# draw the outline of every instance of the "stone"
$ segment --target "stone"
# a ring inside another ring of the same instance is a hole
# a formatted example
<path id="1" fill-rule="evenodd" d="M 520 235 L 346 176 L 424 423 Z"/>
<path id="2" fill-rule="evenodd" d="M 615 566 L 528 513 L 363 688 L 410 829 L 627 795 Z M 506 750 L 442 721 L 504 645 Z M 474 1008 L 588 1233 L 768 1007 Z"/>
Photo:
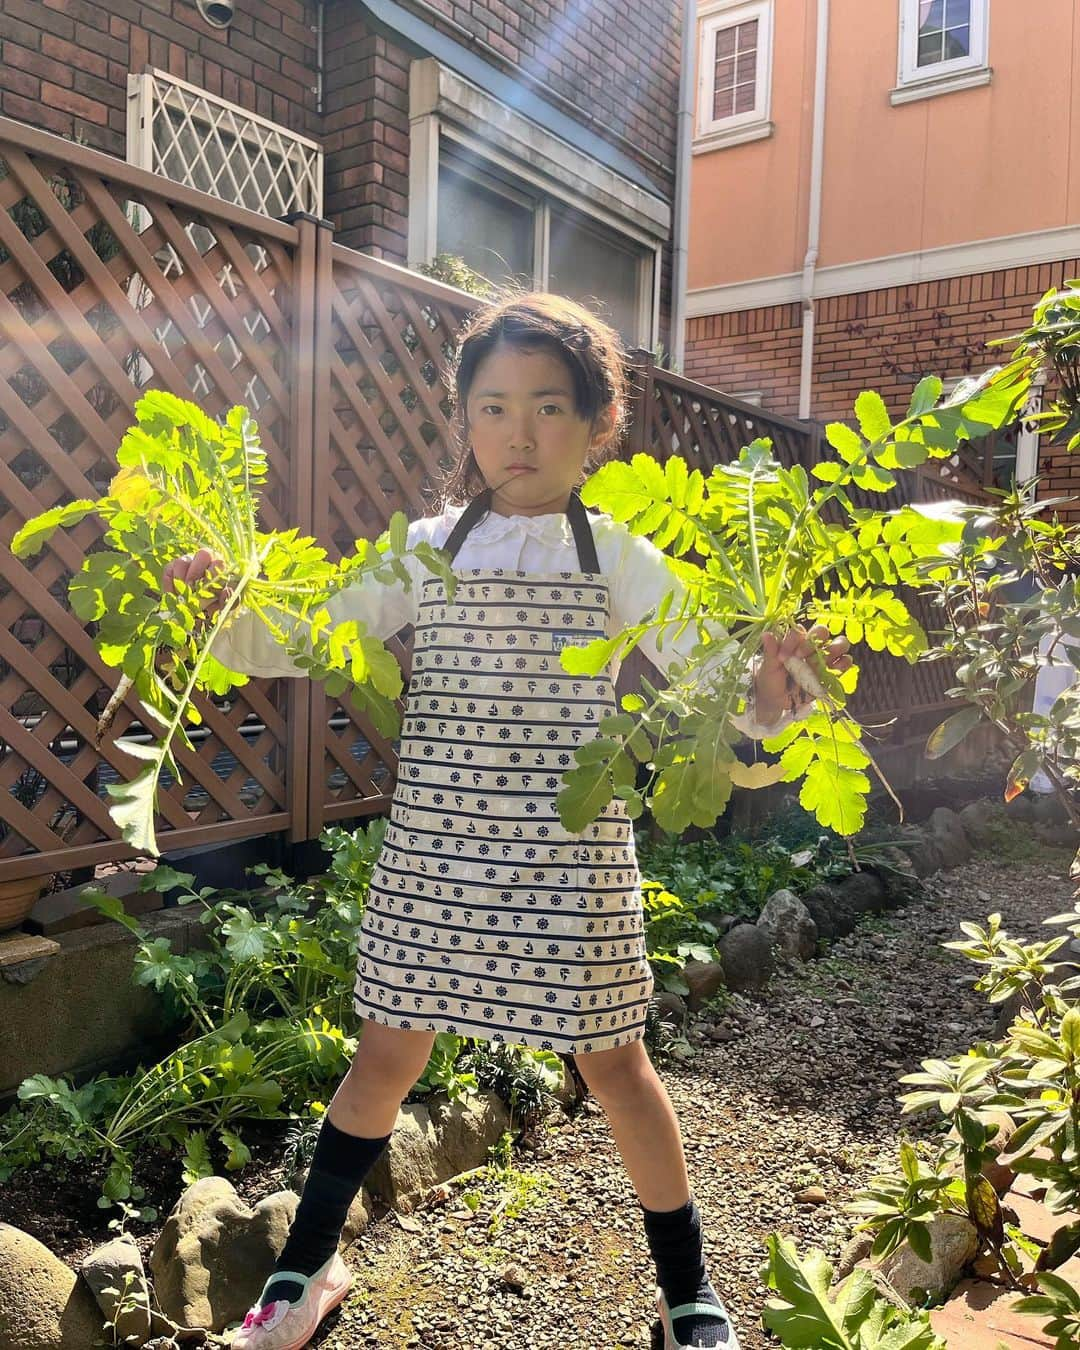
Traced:
<path id="1" fill-rule="evenodd" d="M 151 1254 L 150 1263 L 155 1295 L 163 1313 L 182 1327 L 198 1327 L 217 1332 L 242 1319 L 249 1307 L 255 1302 L 282 1249 L 299 1199 L 291 1190 L 270 1194 L 252 1208 L 242 1201 L 228 1179 L 214 1176 L 198 1180 L 183 1193 L 164 1225 Z"/>
<path id="2" fill-rule="evenodd" d="M 429 1111 L 438 1138 L 436 1167 L 439 1173 L 437 1180 L 441 1181 L 487 1162 L 490 1149 L 510 1126 L 509 1112 L 501 1098 L 494 1091 L 480 1091 L 457 1103 L 438 1095 L 430 1101 Z"/>
<path id="3" fill-rule="evenodd" d="M 941 851 L 943 867 L 950 868 L 969 861 L 972 855 L 972 848 L 958 815 L 948 807 L 938 807 L 931 813 L 928 823 L 929 832 Z"/>
<path id="4" fill-rule="evenodd" d="M 493 1093 L 482 1093 L 459 1104 L 437 1096 L 428 1103 L 410 1103 L 401 1107 L 388 1145 L 369 1173 L 365 1184 L 370 1193 L 402 1213 L 410 1213 L 420 1195 L 441 1182 L 488 1161 L 488 1151 L 510 1124 L 505 1104 Z"/>
<path id="5" fill-rule="evenodd" d="M 1035 798 L 1030 794 L 1024 793 L 1010 801 L 1005 808 L 1007 818 L 1012 821 L 1028 823 L 1034 820 L 1034 806 Z"/>
<path id="6" fill-rule="evenodd" d="M 662 1021 L 678 1028 L 683 1028 L 686 1022 L 687 1012 L 687 1005 L 681 996 L 673 991 L 661 990 L 654 995 L 653 1000 L 656 1006 L 658 1018 Z"/>
<path id="7" fill-rule="evenodd" d="M 834 1272 L 833 1283 L 839 1283 L 854 1271 L 857 1265 L 868 1259 L 874 1242 L 873 1234 L 867 1231 L 861 1231 L 853 1234 L 842 1247 Z"/>
<path id="8" fill-rule="evenodd" d="M 682 974 L 688 986 L 688 992 L 683 996 L 688 1010 L 696 1012 L 704 1002 L 711 998 L 720 990 L 729 987 L 722 962 L 714 961 L 704 962 L 692 959 L 686 961 Z"/>
<path id="9" fill-rule="evenodd" d="M 817 1206 L 827 1203 L 827 1194 L 821 1186 L 809 1186 L 797 1192 L 794 1198 L 797 1205 L 810 1207 Z"/>
<path id="10" fill-rule="evenodd" d="M 80 1274 L 91 1290 L 105 1319 L 115 1324 L 114 1337 L 123 1343 L 140 1346 L 153 1334 L 171 1335 L 174 1328 L 170 1322 L 155 1333 L 149 1288 L 138 1246 L 128 1237 L 119 1237 L 95 1249 L 82 1263 Z"/>
<path id="11" fill-rule="evenodd" d="M 370 1199 L 362 1188 L 351 1204 L 343 1227 L 339 1247 L 349 1246 L 369 1225 L 371 1217 Z"/>
<path id="12" fill-rule="evenodd" d="M 914 1306 L 923 1306 L 927 1298 L 936 1303 L 944 1300 L 956 1284 L 968 1263 L 974 1259 L 979 1243 L 977 1230 L 964 1216 L 952 1214 L 939 1214 L 928 1223 L 931 1245 L 931 1261 L 928 1265 L 918 1257 L 907 1243 L 903 1243 L 879 1263 L 879 1270 L 891 1286 L 905 1301 Z"/>
<path id="13" fill-rule="evenodd" d="M 823 883 L 805 894 L 802 901 L 816 925 L 819 939 L 830 941 L 853 931 L 862 914 L 882 912 L 886 904 L 886 889 L 879 876 L 869 870 L 850 875 L 835 883 Z"/>
<path id="14" fill-rule="evenodd" d="M 936 1334 L 946 1340 L 951 1350 L 999 1350 L 1003 1344 L 1010 1350 L 1032 1350 L 1036 1347 L 1053 1347 L 1056 1341 L 1043 1333 L 1041 1320 L 1037 1317 L 1016 1312 L 1013 1307 L 1019 1295 L 996 1284 L 981 1280 L 964 1280 L 945 1305 L 930 1311 L 931 1325 Z"/>
<path id="15" fill-rule="evenodd" d="M 32 1236 L 11 1225 L 0 1223 L 0 1350 L 86 1350 L 105 1341 L 104 1320 L 92 1294 L 71 1269 Z"/>
<path id="16" fill-rule="evenodd" d="M 723 971 L 723 982 L 734 992 L 765 988 L 775 969 L 775 961 L 770 933 L 754 924 L 738 924 L 719 942 Z M 689 1000 L 690 1009 L 695 1009 L 694 1001 Z"/>
<path id="17" fill-rule="evenodd" d="M 793 892 L 787 889 L 781 889 L 768 898 L 757 921 L 758 926 L 768 931 L 771 940 L 785 959 L 807 961 L 816 954 L 818 933 L 817 926 L 807 908 Z"/>
<path id="18" fill-rule="evenodd" d="M 946 865 L 944 855 L 937 838 L 927 831 L 916 839 L 906 849 L 916 875 L 921 879 L 931 876 Z"/>
<path id="19" fill-rule="evenodd" d="M 966 804 L 958 813 L 960 821 L 968 838 L 976 848 L 984 848 L 992 844 L 996 831 L 1006 825 L 1006 815 L 1001 805 L 988 798 L 983 798 Z"/>

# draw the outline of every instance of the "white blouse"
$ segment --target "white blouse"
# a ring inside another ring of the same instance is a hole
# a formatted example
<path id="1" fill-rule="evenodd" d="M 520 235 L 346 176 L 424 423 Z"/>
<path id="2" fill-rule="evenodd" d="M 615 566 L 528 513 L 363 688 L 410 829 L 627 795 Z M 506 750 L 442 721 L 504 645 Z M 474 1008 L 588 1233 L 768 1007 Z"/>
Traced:
<path id="1" fill-rule="evenodd" d="M 529 516 L 488 513 L 469 532 L 455 557 L 455 570 L 505 570 L 538 573 L 579 572 L 580 565 L 568 516 L 564 512 Z M 608 637 L 641 620 L 672 590 L 680 597 L 684 589 L 656 545 L 606 515 L 588 512 L 600 567 L 610 590 Z M 369 576 L 331 597 L 326 607 L 335 623 L 350 619 L 362 621 L 370 633 L 384 640 L 417 622 L 422 580 L 432 574 L 411 553 L 402 559 L 413 583 L 408 589 L 402 582 L 385 583 Z M 304 674 L 252 613 L 241 611 L 214 642 L 213 655 L 228 668 L 253 677 L 286 677 Z M 695 624 L 689 624 L 678 637 L 665 636 L 662 651 L 657 648 L 655 631 L 648 632 L 638 645 L 648 661 L 665 674 L 674 658 L 686 659 L 698 640 Z M 451 504 L 441 515 L 414 520 L 408 526 L 408 547 L 423 541 L 441 548 L 465 507 Z M 733 719 L 740 731 L 756 740 L 775 733 L 793 719 L 790 712 L 770 727 L 761 727 L 745 714 Z M 708 629 L 715 639 L 725 637 L 724 630 L 711 623 Z M 618 674 L 619 662 L 613 661 L 608 669 L 613 684 Z"/>

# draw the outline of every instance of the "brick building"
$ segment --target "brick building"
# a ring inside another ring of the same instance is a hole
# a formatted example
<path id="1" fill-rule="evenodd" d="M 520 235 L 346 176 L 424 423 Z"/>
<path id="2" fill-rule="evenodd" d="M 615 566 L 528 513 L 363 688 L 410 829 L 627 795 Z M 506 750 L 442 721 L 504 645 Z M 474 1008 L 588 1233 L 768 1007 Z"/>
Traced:
<path id="1" fill-rule="evenodd" d="M 439 0 L 115 0 L 107 6 L 84 0 L 5 0 L 0 11 L 0 112 L 270 214 L 308 208 L 332 220 L 340 242 L 395 262 L 417 266 L 440 252 L 456 252 L 483 274 L 597 299 L 630 342 L 649 347 L 668 338 L 680 51 L 680 5 L 648 0 L 627 7 L 618 0 L 494 0 L 487 4 Z"/>
<path id="2" fill-rule="evenodd" d="M 1004 359 L 985 342 L 1026 328 L 1034 305 L 1045 292 L 1080 274 L 1080 12 L 1074 0 L 1045 0 L 1037 6 L 987 0 L 715 0 L 698 5 L 697 113 L 693 149 L 685 374 L 785 413 L 825 419 L 849 416 L 859 390 L 876 387 L 899 412 L 920 375 L 933 371 L 949 381 Z M 983 481 L 1005 482 L 1013 474 L 1043 473 L 1045 495 L 1080 491 L 1080 460 L 1037 443 L 1029 428 L 987 445 Z"/>

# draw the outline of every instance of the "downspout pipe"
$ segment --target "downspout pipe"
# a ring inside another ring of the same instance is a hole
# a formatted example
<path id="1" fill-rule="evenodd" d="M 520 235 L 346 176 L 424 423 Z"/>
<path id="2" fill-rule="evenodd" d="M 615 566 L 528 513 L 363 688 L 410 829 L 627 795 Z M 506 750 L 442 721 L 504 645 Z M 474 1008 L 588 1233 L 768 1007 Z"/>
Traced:
<path id="1" fill-rule="evenodd" d="M 802 312 L 802 334 L 799 397 L 799 419 L 810 419 L 815 329 L 815 309 L 814 292 L 815 272 L 819 256 L 824 158 L 824 141 L 827 85 L 830 0 L 817 0 L 816 50 L 807 248 L 803 266 L 800 296 Z"/>
<path id="2" fill-rule="evenodd" d="M 684 371 L 686 340 L 686 303 L 691 165 L 695 110 L 695 87 L 694 74 L 697 52 L 697 0 L 683 0 L 682 43 L 677 129 L 676 171 L 674 214 L 673 268 L 670 342 L 672 367 L 679 372 Z"/>

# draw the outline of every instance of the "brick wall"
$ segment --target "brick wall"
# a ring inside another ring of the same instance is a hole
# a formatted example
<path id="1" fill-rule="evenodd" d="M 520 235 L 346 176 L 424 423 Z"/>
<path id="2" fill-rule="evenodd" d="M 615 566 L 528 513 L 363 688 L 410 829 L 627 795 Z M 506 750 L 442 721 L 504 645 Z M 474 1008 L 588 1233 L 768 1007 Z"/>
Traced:
<path id="1" fill-rule="evenodd" d="M 336 224 L 341 242 L 399 263 L 407 258 L 408 162 L 408 70 L 412 55 L 398 41 L 372 30 L 364 10 L 353 0 L 329 0 L 325 8 L 324 115 L 316 113 L 316 6 L 314 0 L 242 0 L 229 29 L 212 29 L 200 16 L 193 0 L 115 0 L 107 6 L 84 0 L 2 0 L 0 11 L 0 112 L 123 158 L 126 148 L 126 76 L 150 64 L 236 104 L 322 141 L 326 151 L 326 214 Z M 489 4 L 436 0 L 416 13 L 511 77 L 530 74 L 568 104 L 561 106 L 637 162 L 658 191 L 670 201 L 673 190 L 680 47 L 676 8 L 664 0 L 594 0 L 586 6 L 575 0 L 494 0 Z M 661 338 L 667 343 L 672 258 L 668 247 L 663 253 Z"/>
<path id="2" fill-rule="evenodd" d="M 813 417 L 825 420 L 852 418 L 854 400 L 863 388 L 880 391 L 894 415 L 905 410 L 911 390 L 923 374 L 935 373 L 947 378 L 976 372 L 1003 361 L 1010 348 L 987 348 L 987 340 L 1014 335 L 1029 325 L 1033 308 L 1044 293 L 1080 273 L 1080 260 L 1013 269 L 842 296 L 818 302 L 811 409 Z M 762 389 L 764 407 L 797 416 L 801 343 L 801 310 L 796 304 L 691 319 L 688 328 L 686 372 L 690 377 L 734 393 Z M 1042 487 L 1044 496 L 1080 492 L 1080 457 L 1046 445 L 1040 453 L 1039 469 L 1047 476 Z M 1080 501 L 1070 515 L 1080 517 Z"/>
<path id="3" fill-rule="evenodd" d="M 235 18 L 227 30 L 214 29 L 201 18 L 193 0 L 110 0 L 108 6 L 84 0 L 2 0 L 0 7 L 0 113 L 123 158 L 126 153 L 126 77 L 151 65 L 308 136 L 318 134 L 314 92 L 316 64 L 315 5 L 313 0 L 244 0 L 237 4 Z"/>

